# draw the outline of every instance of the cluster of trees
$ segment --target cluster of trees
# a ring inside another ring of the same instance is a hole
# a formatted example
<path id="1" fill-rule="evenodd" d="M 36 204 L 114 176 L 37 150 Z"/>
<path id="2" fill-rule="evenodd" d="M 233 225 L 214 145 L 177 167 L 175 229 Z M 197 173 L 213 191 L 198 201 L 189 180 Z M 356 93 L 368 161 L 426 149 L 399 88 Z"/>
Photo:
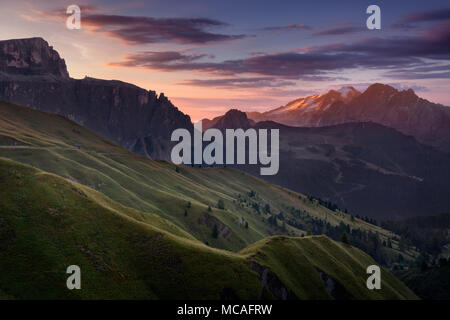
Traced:
<path id="1" fill-rule="evenodd" d="M 441 215 L 422 217 L 416 217 L 398 221 L 385 221 L 381 223 L 381 226 L 386 229 L 390 230 L 399 235 L 403 241 L 402 245 L 407 246 L 413 246 L 417 248 L 422 252 L 433 257 L 438 256 L 441 252 L 444 245 L 448 244 L 450 236 L 448 229 L 450 229 L 450 214 L 441 214 Z"/>
<path id="2" fill-rule="evenodd" d="M 356 215 L 356 218 L 360 219 L 364 221 L 373 225 L 379 226 L 377 225 L 379 225 L 376 219 L 365 216 L 366 217 L 361 217 L 358 215 Z"/>
<path id="3" fill-rule="evenodd" d="M 350 225 L 342 222 L 338 225 L 334 226 L 327 222 L 318 218 L 313 217 L 304 210 L 299 210 L 292 207 L 291 212 L 292 214 L 299 219 L 287 219 L 286 223 L 298 229 L 307 230 L 312 234 L 324 234 L 336 241 L 341 241 L 345 243 L 350 244 L 362 250 L 374 258 L 378 263 L 385 264 L 392 259 L 384 248 L 387 247 L 392 246 L 391 240 L 385 241 L 387 240 L 381 241 L 380 236 L 374 232 L 362 230 L 358 228 L 351 228 Z"/>
<path id="4" fill-rule="evenodd" d="M 347 213 L 347 209 L 340 209 L 337 204 L 333 203 L 330 201 L 322 200 L 321 198 L 309 195 L 307 195 L 308 198 L 311 202 L 315 200 L 316 201 L 321 205 L 327 208 L 332 211 L 341 211 Z"/>

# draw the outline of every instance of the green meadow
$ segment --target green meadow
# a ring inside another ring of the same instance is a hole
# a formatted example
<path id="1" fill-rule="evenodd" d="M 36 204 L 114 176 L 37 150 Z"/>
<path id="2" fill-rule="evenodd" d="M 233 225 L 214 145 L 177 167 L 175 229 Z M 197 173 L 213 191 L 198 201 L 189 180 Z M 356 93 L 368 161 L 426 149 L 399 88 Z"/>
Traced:
<path id="1" fill-rule="evenodd" d="M 296 227 L 306 220 L 325 222 L 331 226 L 348 225 L 350 229 L 358 229 L 375 234 L 382 240 L 392 239 L 393 246 L 385 250 L 397 256 L 397 235 L 338 210 L 331 211 L 315 200 L 231 168 L 195 168 L 151 160 L 132 153 L 73 122 L 62 117 L 6 103 L 0 103 L 0 299 L 244 299 L 275 298 L 324 299 L 410 299 L 417 298 L 406 286 L 386 271 L 382 270 L 382 290 L 366 289 L 366 266 L 377 263 L 361 250 L 332 240 L 323 235 L 307 236 L 307 230 Z M 66 289 L 66 267 L 73 264 L 80 265 L 82 272 L 82 290 Z M 405 259 L 413 259 L 415 252 L 405 252 Z M 330 289 L 324 278 L 329 278 L 335 287 Z M 272 280 L 265 284 L 264 277 Z"/>

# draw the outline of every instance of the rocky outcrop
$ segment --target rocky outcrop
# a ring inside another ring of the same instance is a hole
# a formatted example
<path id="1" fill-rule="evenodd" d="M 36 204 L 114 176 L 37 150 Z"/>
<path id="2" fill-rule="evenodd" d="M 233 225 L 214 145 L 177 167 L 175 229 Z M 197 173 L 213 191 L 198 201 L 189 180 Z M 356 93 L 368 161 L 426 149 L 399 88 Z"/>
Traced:
<path id="1" fill-rule="evenodd" d="M 207 119 L 202 119 L 202 129 L 205 130 L 211 128 L 216 128 L 221 130 L 230 129 L 247 129 L 253 126 L 255 122 L 247 117 L 246 113 L 236 109 L 231 109 L 222 116 L 217 117 L 211 120 Z"/>
<path id="2" fill-rule="evenodd" d="M 314 268 L 319 274 L 324 283 L 326 290 L 330 296 L 337 300 L 350 300 L 352 297 L 350 293 L 337 281 L 329 275 L 324 272 L 315 266 Z"/>
<path id="3" fill-rule="evenodd" d="M 219 236 L 226 239 L 226 240 L 231 241 L 232 232 L 230 228 L 225 224 L 219 220 L 219 219 L 212 215 L 207 212 L 203 212 L 203 220 L 200 220 L 201 223 L 205 221 L 206 226 L 210 228 L 212 230 L 216 225 L 218 232 L 218 236 Z"/>
<path id="4" fill-rule="evenodd" d="M 40 38 L 10 40 L 0 42 L 2 62 L 0 60 L 0 99 L 28 107 L 62 115 L 82 125 L 136 153 L 156 159 L 170 160 L 171 143 L 170 138 L 172 131 L 178 128 L 185 128 L 192 130 L 191 118 L 178 110 L 162 92 L 159 96 L 153 91 L 148 91 L 131 84 L 114 80 L 101 80 L 87 77 L 83 79 L 73 79 L 69 77 L 64 60 L 59 58 L 58 53 L 51 48 L 46 41 Z"/>
<path id="5" fill-rule="evenodd" d="M 282 282 L 277 275 L 268 268 L 253 260 L 249 260 L 245 262 L 251 269 L 257 273 L 261 282 L 261 289 L 259 299 L 264 299 L 264 290 L 266 290 L 278 300 L 298 300 L 298 298 L 292 290 L 288 289 Z"/>
<path id="6" fill-rule="evenodd" d="M 33 38 L 29 39 L 21 39 L 0 41 L 0 72 L 15 75 L 23 75 L 27 76 L 31 75 L 50 76 L 58 78 L 68 79 L 69 77 L 64 59 L 61 59 L 58 53 L 42 38 Z"/>

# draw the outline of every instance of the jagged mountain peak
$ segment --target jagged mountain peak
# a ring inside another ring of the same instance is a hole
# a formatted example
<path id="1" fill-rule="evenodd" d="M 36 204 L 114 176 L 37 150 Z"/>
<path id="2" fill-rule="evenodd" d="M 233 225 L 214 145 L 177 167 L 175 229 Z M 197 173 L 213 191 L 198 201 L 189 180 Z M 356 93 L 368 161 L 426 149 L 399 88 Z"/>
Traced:
<path id="1" fill-rule="evenodd" d="M 392 86 L 385 84 L 377 83 L 375 83 L 371 85 L 363 92 L 364 95 L 375 96 L 389 95 L 391 96 L 395 94 L 399 94 L 403 96 L 416 97 L 418 97 L 415 92 L 412 88 L 409 88 L 405 90 L 399 90 L 396 88 Z"/>
<path id="2" fill-rule="evenodd" d="M 393 128 L 405 134 L 414 136 L 420 142 L 434 146 L 447 152 L 450 150 L 450 108 L 429 101 L 419 97 L 412 89 L 400 90 L 390 85 L 379 83 L 374 83 L 361 93 L 352 87 L 344 87 L 338 90 L 331 90 L 324 94 L 320 94 L 294 100 L 286 105 L 263 113 L 247 113 L 248 117 L 255 121 L 262 121 L 271 120 L 285 125 L 303 127 L 319 127 L 354 122 L 373 122 Z"/>
<path id="3" fill-rule="evenodd" d="M 410 88 L 406 90 L 399 90 L 392 86 L 384 84 L 379 83 L 375 83 L 367 88 L 354 102 L 362 107 L 369 108 L 373 108 L 374 106 L 381 107 L 386 106 L 407 108 L 416 106 L 420 98 L 416 94 L 413 89 Z"/>
<path id="4" fill-rule="evenodd" d="M 247 117 L 246 113 L 241 111 L 237 109 L 231 109 L 225 113 L 225 115 L 217 119 L 217 120 L 213 126 L 220 129 L 232 129 L 241 128 L 245 129 L 250 127 L 255 123 Z"/>
<path id="5" fill-rule="evenodd" d="M 316 94 L 294 100 L 288 103 L 284 106 L 278 108 L 264 113 L 267 115 L 272 115 L 288 113 L 293 112 L 299 113 L 317 111 L 324 111 L 328 109 L 333 103 L 340 101 L 345 103 L 360 95 L 361 93 L 353 87 L 349 86 L 341 88 L 337 90 L 330 90 L 326 93 Z"/>

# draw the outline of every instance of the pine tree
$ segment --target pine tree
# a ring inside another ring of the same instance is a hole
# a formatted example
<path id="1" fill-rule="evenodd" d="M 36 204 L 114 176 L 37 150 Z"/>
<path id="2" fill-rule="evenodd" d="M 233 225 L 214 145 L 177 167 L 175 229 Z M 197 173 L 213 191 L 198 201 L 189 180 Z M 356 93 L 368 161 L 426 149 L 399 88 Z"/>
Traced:
<path id="1" fill-rule="evenodd" d="M 214 238 L 218 238 L 218 230 L 217 225 L 214 225 L 214 227 L 212 233 L 212 237 Z"/>
<path id="2" fill-rule="evenodd" d="M 343 232 L 341 236 L 341 242 L 345 244 L 349 244 L 349 240 L 346 232 Z"/>

